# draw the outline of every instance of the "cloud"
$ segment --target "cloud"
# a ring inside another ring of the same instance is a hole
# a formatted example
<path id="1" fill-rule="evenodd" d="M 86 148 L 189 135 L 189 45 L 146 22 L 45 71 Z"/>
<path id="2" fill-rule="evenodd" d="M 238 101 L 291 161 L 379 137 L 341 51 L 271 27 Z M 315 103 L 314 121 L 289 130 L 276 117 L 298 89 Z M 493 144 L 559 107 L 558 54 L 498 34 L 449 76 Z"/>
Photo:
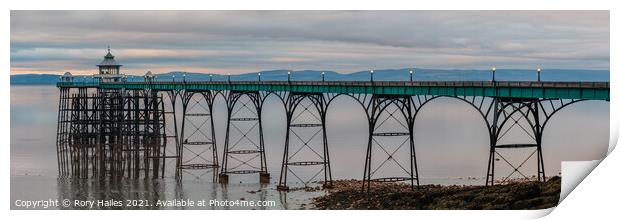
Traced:
<path id="1" fill-rule="evenodd" d="M 347 73 L 370 68 L 400 68 L 414 65 L 429 68 L 487 68 L 491 66 L 519 68 L 531 68 L 540 65 L 550 68 L 574 68 L 609 69 L 609 11 L 604 11 L 11 11 L 11 74 L 33 72 L 63 72 L 69 68 L 85 74 L 94 71 L 94 66 L 104 54 L 104 48 L 111 43 L 113 51 L 128 73 L 141 74 L 149 69 L 155 72 L 163 72 L 172 70 L 210 72 L 221 71 L 235 73 L 272 69 L 328 69 Z"/>

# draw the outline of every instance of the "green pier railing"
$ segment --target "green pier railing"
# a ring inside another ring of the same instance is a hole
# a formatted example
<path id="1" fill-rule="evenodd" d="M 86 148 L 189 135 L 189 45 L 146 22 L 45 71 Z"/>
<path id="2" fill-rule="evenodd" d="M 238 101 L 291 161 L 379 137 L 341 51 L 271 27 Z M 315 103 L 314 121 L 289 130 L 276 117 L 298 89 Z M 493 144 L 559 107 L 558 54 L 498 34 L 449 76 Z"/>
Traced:
<path id="1" fill-rule="evenodd" d="M 520 98 L 565 99 L 610 100 L 610 87 L 609 82 L 559 82 L 503 81 L 416 81 L 412 82 L 402 81 L 377 81 L 373 82 L 363 81 L 234 81 L 198 81 L 176 82 L 118 82 L 110 83 L 88 82 L 57 82 L 57 88 L 80 88 L 123 89 L 136 90 L 140 89 L 167 90 L 182 90 L 201 91 L 212 90 L 221 91 L 225 90 L 244 91 L 265 91 L 272 92 L 279 91 L 325 93 L 358 93 L 392 95 L 431 95 L 454 96 L 478 96 Z"/>

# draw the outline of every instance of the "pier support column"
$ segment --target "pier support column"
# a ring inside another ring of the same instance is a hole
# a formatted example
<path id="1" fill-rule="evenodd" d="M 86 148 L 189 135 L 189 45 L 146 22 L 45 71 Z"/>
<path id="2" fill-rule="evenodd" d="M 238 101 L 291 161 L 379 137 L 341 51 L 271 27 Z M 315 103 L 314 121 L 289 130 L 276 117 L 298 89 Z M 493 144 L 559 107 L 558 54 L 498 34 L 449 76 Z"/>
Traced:
<path id="1" fill-rule="evenodd" d="M 161 164 L 162 143 L 164 138 L 162 134 L 163 106 L 160 98 L 156 92 L 147 92 L 140 90 L 108 89 L 98 89 L 90 92 L 88 88 L 80 87 L 74 95 L 69 90 L 61 92 L 61 102 L 59 112 L 59 126 L 58 141 L 60 177 L 69 176 L 80 178 L 87 178 L 94 177 L 102 179 L 116 179 L 126 177 L 134 178 L 149 177 L 158 177 L 163 171 Z"/>
<path id="2" fill-rule="evenodd" d="M 152 175 L 152 178 L 163 178 L 165 171 L 166 155 L 167 139 L 168 137 L 166 131 L 166 113 L 162 94 L 154 90 L 145 90 L 145 106 L 147 112 L 145 130 L 146 134 L 143 138 L 145 143 L 144 147 L 146 151 L 144 157 L 146 157 L 146 165 L 145 163 L 146 170 L 145 172 L 147 176 Z"/>
<path id="3" fill-rule="evenodd" d="M 537 163 L 537 181 L 546 181 L 541 144 L 542 142 L 542 129 L 539 112 L 540 104 L 540 100 L 535 98 L 498 98 L 494 98 L 493 109 L 494 115 L 491 123 L 490 142 L 490 151 L 487 169 L 486 186 L 495 185 L 496 163 L 502 161 L 510 168 L 509 174 L 503 177 L 499 184 L 503 183 L 507 181 L 512 177 L 516 176 L 524 178 L 529 177 L 521 171 L 523 167 L 535 154 Z M 530 137 L 530 141 L 522 141 L 516 142 L 509 140 L 504 140 L 506 136 L 516 132 L 512 130 L 520 130 Z M 523 152 L 525 151 L 530 152 L 524 160 L 516 162 L 507 158 L 506 155 L 510 153 Z"/>
<path id="4" fill-rule="evenodd" d="M 227 98 L 227 111 L 228 115 L 224 151 L 220 176 L 226 175 L 228 181 L 228 175 L 235 174 L 250 174 L 259 173 L 259 182 L 268 182 L 269 173 L 267 169 L 264 142 L 261 112 L 262 112 L 263 99 L 259 92 L 255 91 L 230 91 Z"/>
<path id="5" fill-rule="evenodd" d="M 218 176 L 218 182 L 222 184 L 228 184 L 229 182 L 229 176 L 226 174 L 220 173 Z"/>
<path id="6" fill-rule="evenodd" d="M 179 154 L 180 150 L 179 131 L 178 133 L 177 112 L 177 97 L 179 92 L 175 90 L 171 90 L 169 91 L 160 91 L 161 93 L 165 93 L 166 95 L 162 97 L 162 102 L 162 106 L 167 106 L 170 108 L 162 107 L 163 115 L 164 146 L 163 152 L 162 177 L 164 176 L 166 171 L 167 171 L 166 167 L 171 167 L 175 169 L 174 175 L 177 179 L 180 175 L 179 171 L 177 168 L 180 164 Z M 169 166 L 168 163 L 172 163 L 173 166 Z M 168 102 L 163 98 L 166 97 Z"/>
<path id="7" fill-rule="evenodd" d="M 70 176 L 71 164 L 69 155 L 70 151 L 70 129 L 69 131 L 71 125 L 70 114 L 72 112 L 71 105 L 71 90 L 68 88 L 60 88 L 60 93 L 58 113 L 57 135 L 56 144 L 57 148 L 58 170 L 58 175 L 62 178 Z"/>
<path id="8" fill-rule="evenodd" d="M 181 95 L 182 99 L 183 116 L 180 137 L 179 162 L 177 166 L 180 178 L 184 172 L 199 178 L 208 172 L 212 172 L 213 180 L 215 182 L 217 178 L 218 156 L 214 126 L 213 115 L 213 104 L 214 96 L 211 91 L 198 92 L 186 91 Z"/>
<path id="9" fill-rule="evenodd" d="M 298 181 L 302 183 L 304 187 L 316 180 L 318 176 L 322 174 L 323 178 L 323 185 L 326 187 L 332 187 L 332 178 L 325 124 L 327 105 L 323 93 L 290 93 L 286 102 L 286 109 L 287 131 L 285 141 L 285 146 L 279 181 L 277 188 L 279 190 L 289 190 L 287 183 L 289 172 Z M 312 175 L 306 176 L 300 175 L 302 170 Z"/>
<path id="10" fill-rule="evenodd" d="M 373 95 L 373 96 L 367 109 L 369 118 L 369 124 L 368 145 L 366 153 L 363 180 L 362 191 L 370 192 L 372 182 L 410 182 L 412 188 L 419 186 L 419 182 L 417 164 L 413 134 L 413 112 L 410 96 L 394 95 Z"/>
<path id="11" fill-rule="evenodd" d="M 269 183 L 270 181 L 270 174 L 268 173 L 260 173 L 259 176 L 259 182 L 262 183 Z"/>

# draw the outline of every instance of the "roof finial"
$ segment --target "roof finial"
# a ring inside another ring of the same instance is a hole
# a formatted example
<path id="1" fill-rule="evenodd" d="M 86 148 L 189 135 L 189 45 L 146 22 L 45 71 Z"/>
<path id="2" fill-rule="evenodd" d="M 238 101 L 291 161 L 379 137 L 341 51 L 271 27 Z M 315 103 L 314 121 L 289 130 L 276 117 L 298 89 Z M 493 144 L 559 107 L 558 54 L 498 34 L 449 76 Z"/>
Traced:
<path id="1" fill-rule="evenodd" d="M 107 50 L 109 54 L 110 52 L 110 45 L 108 43 Z"/>

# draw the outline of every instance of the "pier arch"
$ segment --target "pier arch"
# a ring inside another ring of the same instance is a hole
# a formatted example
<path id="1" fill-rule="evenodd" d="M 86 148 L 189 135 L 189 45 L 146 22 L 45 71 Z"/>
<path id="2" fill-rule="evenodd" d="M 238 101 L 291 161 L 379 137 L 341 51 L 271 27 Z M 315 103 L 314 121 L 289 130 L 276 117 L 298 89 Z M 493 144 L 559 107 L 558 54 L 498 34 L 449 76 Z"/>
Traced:
<path id="1" fill-rule="evenodd" d="M 471 100 L 446 96 L 437 96 L 428 100 L 418 107 L 415 115 L 414 132 L 414 139 L 419 156 L 418 160 L 421 179 L 421 184 L 439 184 L 448 182 L 447 177 L 462 178 L 457 180 L 463 183 L 484 184 L 484 177 L 487 167 L 486 161 L 489 151 L 489 125 L 479 107 L 472 104 Z M 428 175 L 432 172 L 436 175 Z M 432 161 L 426 158 L 433 158 Z"/>

